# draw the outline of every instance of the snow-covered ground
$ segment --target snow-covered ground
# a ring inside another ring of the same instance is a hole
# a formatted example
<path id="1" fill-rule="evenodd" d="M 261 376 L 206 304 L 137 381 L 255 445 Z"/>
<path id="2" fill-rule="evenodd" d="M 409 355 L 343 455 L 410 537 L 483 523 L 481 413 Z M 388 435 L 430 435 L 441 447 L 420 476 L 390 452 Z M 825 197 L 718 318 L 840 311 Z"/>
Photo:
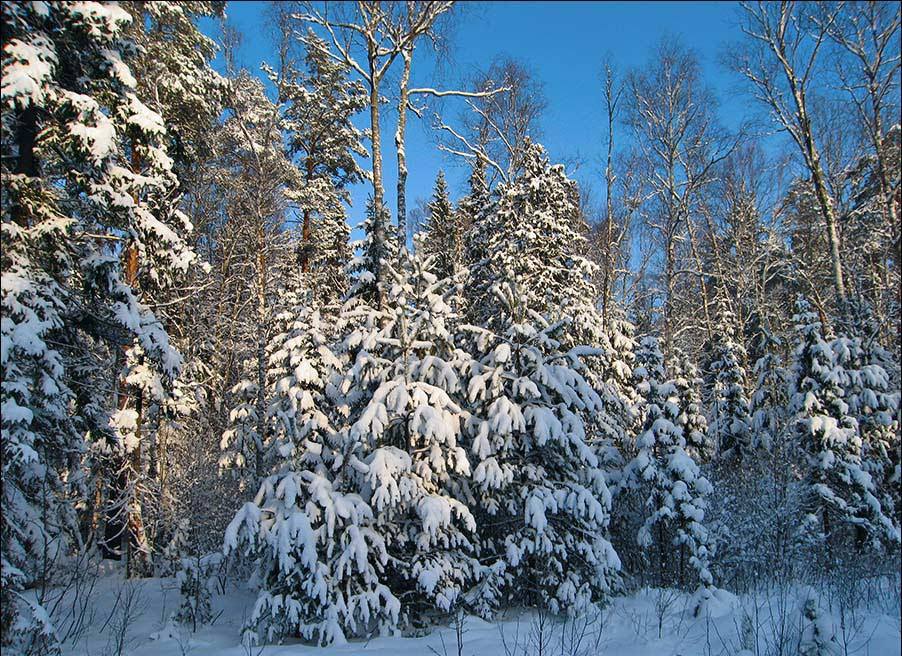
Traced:
<path id="1" fill-rule="evenodd" d="M 778 653 L 775 645 L 784 642 L 783 654 L 798 654 L 799 636 L 811 633 L 814 626 L 801 612 L 810 590 L 795 587 L 740 598 L 724 592 L 710 605 L 706 616 L 693 618 L 691 596 L 667 590 L 647 589 L 633 595 L 614 599 L 611 605 L 595 617 L 565 624 L 559 619 L 547 619 L 542 634 L 548 656 L 577 656 L 608 655 L 625 656 L 762 655 Z M 323 648 L 291 642 L 249 649 L 240 643 L 241 625 L 252 609 L 256 592 L 229 584 L 225 593 L 215 592 L 212 601 L 214 620 L 193 632 L 171 620 L 181 602 L 177 582 L 172 578 L 124 582 L 119 572 L 111 570 L 98 579 L 92 591 L 79 594 L 88 621 L 84 631 L 64 647 L 65 655 L 204 656 L 263 656 L 315 654 L 320 656 L 459 655 L 454 626 L 439 626 L 419 637 L 382 637 Z M 817 626 L 828 633 L 835 632 L 835 654 L 890 656 L 900 654 L 900 627 L 898 581 L 887 581 L 854 611 L 846 609 L 834 598 L 832 611 L 827 610 L 828 596 L 820 596 L 821 615 Z M 462 656 L 529 656 L 536 654 L 542 618 L 533 613 L 513 613 L 493 624 L 473 617 L 464 620 Z"/>

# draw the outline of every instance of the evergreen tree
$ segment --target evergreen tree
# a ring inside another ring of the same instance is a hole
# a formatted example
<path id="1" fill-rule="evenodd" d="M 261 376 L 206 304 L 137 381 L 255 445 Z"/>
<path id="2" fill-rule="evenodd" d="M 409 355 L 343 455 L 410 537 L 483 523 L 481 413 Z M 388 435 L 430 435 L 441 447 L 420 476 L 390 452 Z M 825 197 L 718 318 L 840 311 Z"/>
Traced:
<path id="1" fill-rule="evenodd" d="M 284 111 L 284 124 L 290 156 L 297 159 L 303 181 L 292 198 L 302 211 L 301 239 L 298 253 L 300 269 L 309 277 L 308 286 L 315 290 L 319 305 L 337 304 L 346 290 L 345 266 L 351 256 L 345 207 L 350 201 L 347 186 L 361 181 L 366 176 L 354 157 L 368 155 L 362 141 L 364 136 L 351 121 L 367 104 L 366 94 L 361 84 L 350 79 L 348 67 L 332 58 L 325 43 L 311 32 L 307 32 L 304 71 L 297 70 L 291 61 L 286 61 L 278 73 L 267 68 L 267 74 L 277 86 Z"/>
<path id="2" fill-rule="evenodd" d="M 74 484 L 85 447 L 79 427 L 89 424 L 103 428 L 95 434 L 121 471 L 135 473 L 141 457 L 139 393 L 161 405 L 170 394 L 182 361 L 155 315 L 143 303 L 138 289 L 164 288 L 197 264 L 185 238 L 191 226 L 178 208 L 177 182 L 173 173 L 164 120 L 146 105 L 130 67 L 137 52 L 128 34 L 132 16 L 114 4 L 49 2 L 42 4 L 5 4 L 3 14 L 3 182 L 3 350 L 2 489 L 4 510 L 0 533 L 4 590 L 11 595 L 2 612 L 3 644 L 49 651 L 55 638 L 45 611 L 20 593 L 38 576 L 37 565 L 63 547 L 76 526 L 61 474 L 74 469 Z M 71 393 L 78 363 L 94 362 L 94 354 L 107 355 L 105 365 L 91 366 L 95 373 L 112 367 L 124 384 L 117 399 Z M 146 552 L 135 478 L 129 479 L 132 494 L 120 489 L 118 522 L 128 515 L 128 532 L 137 552 Z M 119 253 L 129 254 L 121 267 Z"/>
<path id="3" fill-rule="evenodd" d="M 241 315 L 240 331 L 234 345 L 241 374 L 231 389 L 229 427 L 222 433 L 220 466 L 229 470 L 254 489 L 271 470 L 273 460 L 267 453 L 273 445 L 272 426 L 266 422 L 267 406 L 272 395 L 267 379 L 267 346 L 275 331 L 276 317 L 283 309 L 277 302 L 279 292 L 291 278 L 293 244 L 283 227 L 287 204 L 300 183 L 299 173 L 285 153 L 282 139 L 284 123 L 277 106 L 267 98 L 262 82 L 245 72 L 239 72 L 230 82 L 228 105 L 230 110 L 216 143 L 222 154 L 217 175 L 221 180 L 230 230 L 234 230 L 231 257 L 237 270 L 234 280 L 236 301 L 253 309 Z"/>
<path id="4" fill-rule="evenodd" d="M 751 419 L 749 415 L 749 405 L 745 390 L 744 348 L 734 340 L 735 317 L 728 308 L 722 294 L 719 301 L 718 316 L 708 367 L 709 409 L 708 435 L 717 449 L 722 462 L 746 463 L 752 456 Z"/>
<path id="5" fill-rule="evenodd" d="M 167 126 L 168 151 L 180 176 L 186 165 L 211 155 L 208 131 L 218 120 L 228 82 L 210 66 L 218 51 L 217 42 L 202 33 L 198 25 L 199 19 L 221 19 L 224 15 L 225 1 L 190 0 L 186 2 L 156 1 L 124 2 L 121 6 L 134 17 L 129 27 L 129 36 L 137 47 L 137 54 L 131 67 L 140 97 L 147 99 L 147 105 L 162 116 Z"/>
<path id="6" fill-rule="evenodd" d="M 802 296 L 797 302 L 796 326 L 797 340 L 793 361 L 790 406 L 793 418 L 793 434 L 807 461 L 804 482 L 804 509 L 807 514 L 805 524 L 821 539 L 833 544 L 839 543 L 845 530 L 853 528 L 857 542 L 885 540 L 892 543 L 899 541 L 899 532 L 885 513 L 877 497 L 874 480 L 862 465 L 862 444 L 858 424 L 845 399 L 844 386 L 848 386 L 849 374 L 838 360 L 835 351 L 823 338 L 821 323 Z"/>
<path id="7" fill-rule="evenodd" d="M 872 477 L 886 515 L 895 519 L 897 531 L 899 527 L 899 488 L 893 480 L 899 465 L 900 432 L 899 428 L 899 391 L 893 389 L 892 379 L 885 368 L 893 364 L 892 356 L 877 341 L 879 329 L 868 304 L 857 298 L 849 298 L 847 302 L 846 315 L 843 328 L 848 333 L 833 340 L 831 346 L 838 364 L 847 372 L 844 394 L 850 414 L 855 418 L 861 441 L 862 466 Z"/>
<path id="8" fill-rule="evenodd" d="M 581 255 L 585 248 L 585 239 L 579 226 L 578 195 L 575 183 L 567 178 L 561 165 L 550 165 L 543 146 L 530 142 L 526 146 L 524 172 L 500 190 L 497 206 L 480 218 L 473 230 L 482 242 L 483 257 L 470 267 L 470 310 L 472 323 L 495 329 L 510 322 L 512 314 L 519 315 L 524 307 L 555 322 L 568 314 L 573 325 L 568 334 L 572 343 L 594 346 L 599 334 L 603 333 L 599 314 L 593 304 L 597 295 L 591 282 L 593 265 Z M 506 281 L 515 282 L 520 293 L 514 307 L 509 307 L 492 288 Z"/>
<path id="9" fill-rule="evenodd" d="M 785 439 L 783 432 L 787 425 L 788 391 L 790 382 L 789 373 L 783 365 L 778 351 L 780 343 L 768 331 L 761 344 L 760 350 L 762 354 L 754 363 L 753 372 L 756 377 L 756 385 L 750 401 L 751 425 L 753 436 L 752 448 L 774 453 L 781 452 Z"/>
<path id="10" fill-rule="evenodd" d="M 662 585 L 684 584 L 684 567 L 688 565 L 697 575 L 699 582 L 698 596 L 700 604 L 713 594 L 713 578 L 709 569 L 708 531 L 703 525 L 707 498 L 713 487 L 701 473 L 697 464 L 688 454 L 682 428 L 678 425 L 680 413 L 675 385 L 666 379 L 663 356 L 656 338 L 646 337 L 641 340 L 636 356 L 637 363 L 636 372 L 641 381 L 638 388 L 644 399 L 643 427 L 637 439 L 636 455 L 626 468 L 627 485 L 639 491 L 645 501 L 645 518 L 637 537 L 639 545 L 657 555 L 657 584 Z M 676 547 L 681 555 L 678 559 L 669 558 L 671 547 Z"/>
<path id="11" fill-rule="evenodd" d="M 424 610 L 434 608 L 446 613 L 463 602 L 462 593 L 472 585 L 477 567 L 471 542 L 476 526 L 467 503 L 467 478 L 470 474 L 469 458 L 463 446 L 463 423 L 468 415 L 462 404 L 464 377 L 472 365 L 468 354 L 454 346 L 452 330 L 456 319 L 445 297 L 447 281 L 430 273 L 431 261 L 411 256 L 404 248 L 396 265 L 385 268 L 391 283 L 375 340 L 366 339 L 346 377 L 356 395 L 349 397 L 349 437 L 360 450 L 362 460 L 370 465 L 365 496 L 372 505 L 378 530 L 384 535 L 391 562 L 386 569 L 396 596 L 404 600 L 404 620 L 418 622 Z"/>
<path id="12" fill-rule="evenodd" d="M 468 180 L 468 193 L 460 200 L 456 209 L 458 216 L 457 222 L 463 234 L 463 257 L 466 264 L 470 266 L 482 260 L 484 256 L 483 242 L 477 227 L 481 225 L 483 217 L 487 214 L 491 206 L 492 200 L 486 179 L 486 163 L 484 157 L 476 156 Z"/>
<path id="13" fill-rule="evenodd" d="M 511 323 L 541 321 L 562 323 L 558 337 L 562 350 L 572 352 L 577 367 L 602 400 L 601 410 L 586 417 L 590 442 L 610 460 L 610 449 L 622 447 L 632 419 L 628 396 L 624 396 L 621 364 L 596 305 L 597 293 L 592 281 L 594 265 L 585 258 L 586 240 L 578 209 L 578 192 L 575 183 L 567 178 L 561 165 L 551 165 L 541 145 L 527 142 L 522 173 L 510 183 L 500 186 L 498 203 L 479 218 L 474 228 L 474 238 L 481 239 L 484 256 L 469 269 L 467 309 L 471 322 L 502 334 Z M 517 290 L 517 297 L 506 297 L 498 291 L 504 284 L 514 284 Z"/>
<path id="14" fill-rule="evenodd" d="M 633 369 L 635 361 L 635 341 L 633 337 L 634 328 L 612 304 L 604 341 L 608 347 L 603 359 L 600 388 L 605 408 L 604 417 L 611 417 L 607 425 L 610 429 L 603 434 L 603 439 L 596 441 L 595 449 L 605 470 L 608 484 L 615 496 L 620 487 L 625 461 L 632 449 L 641 403 L 635 385 Z"/>
<path id="15" fill-rule="evenodd" d="M 241 550 L 255 559 L 262 584 L 254 610 L 245 627 L 245 641 L 256 642 L 265 636 L 270 640 L 294 633 L 323 644 L 344 640 L 346 631 L 354 634 L 398 624 L 399 605 L 380 577 L 387 558 L 382 537 L 372 529 L 373 511 L 355 489 L 360 469 L 365 467 L 343 437 L 338 387 L 334 384 L 342 363 L 327 345 L 316 312 L 308 309 L 287 323 L 288 331 L 274 340 L 277 347 L 271 357 L 277 395 L 268 409 L 281 437 L 277 471 L 264 479 L 254 500 L 244 505 L 230 524 L 225 537 L 225 553 Z"/>
<path id="16" fill-rule="evenodd" d="M 277 459 L 291 458 L 301 451 L 308 435 L 329 424 L 329 419 L 317 403 L 310 389 L 319 390 L 325 389 L 328 383 L 330 372 L 339 369 L 342 363 L 330 352 L 324 326 L 320 314 L 309 305 L 286 302 L 281 306 L 286 308 L 277 318 L 284 328 L 272 338 L 268 346 L 268 382 L 271 390 L 267 410 L 267 422 L 271 427 L 274 450 L 278 453 Z"/>
<path id="17" fill-rule="evenodd" d="M 671 357 L 672 363 L 668 368 L 675 388 L 679 410 L 677 425 L 682 429 L 686 444 L 687 451 L 698 461 L 706 460 L 714 454 L 714 443 L 707 434 L 707 421 L 702 410 L 700 389 L 702 380 L 698 369 L 681 349 L 675 347 Z"/>
<path id="18" fill-rule="evenodd" d="M 463 264 L 463 231 L 460 222 L 461 214 L 453 210 L 448 194 L 444 173 L 440 171 L 436 179 L 432 197 L 427 207 L 428 215 L 421 242 L 424 256 L 433 258 L 434 273 L 440 278 L 448 278 L 457 273 Z"/>
<path id="19" fill-rule="evenodd" d="M 602 410 L 601 400 L 577 369 L 578 363 L 560 350 L 560 342 L 553 336 L 559 327 L 529 318 L 515 286 L 504 282 L 496 288 L 511 324 L 501 333 L 473 328 L 474 352 L 479 355 L 467 388 L 473 414 L 467 425 L 472 436 L 474 511 L 480 531 L 479 559 L 490 563 L 483 579 L 481 593 L 487 606 L 500 599 L 548 608 L 555 612 L 578 612 L 611 593 L 621 563 L 606 536 L 612 501 L 596 456 L 588 444 L 584 414 Z"/>

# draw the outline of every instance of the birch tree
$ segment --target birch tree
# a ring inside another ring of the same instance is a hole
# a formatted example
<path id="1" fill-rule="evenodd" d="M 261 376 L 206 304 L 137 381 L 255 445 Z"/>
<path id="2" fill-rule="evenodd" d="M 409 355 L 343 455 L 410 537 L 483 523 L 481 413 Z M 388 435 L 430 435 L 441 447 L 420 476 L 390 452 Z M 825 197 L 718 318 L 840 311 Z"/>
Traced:
<path id="1" fill-rule="evenodd" d="M 772 119 L 782 131 L 786 131 L 798 148 L 811 182 L 826 229 L 831 260 L 834 294 L 840 306 L 846 298 L 846 286 L 843 274 L 842 248 L 834 201 L 829 191 L 827 177 L 817 142 L 810 107 L 810 96 L 820 52 L 828 37 L 828 31 L 835 19 L 835 13 L 830 13 L 817 22 L 808 21 L 795 2 L 785 0 L 778 3 L 760 2 L 742 4 L 744 22 L 741 30 L 748 38 L 748 48 L 739 50 L 730 57 L 734 69 L 749 81 L 756 97 L 768 110 Z"/>
<path id="2" fill-rule="evenodd" d="M 644 69 L 632 72 L 628 79 L 630 104 L 627 121 L 634 131 L 640 156 L 647 169 L 650 201 L 645 208 L 646 224 L 657 240 L 662 252 L 660 265 L 663 290 L 663 349 L 668 355 L 675 336 L 675 294 L 682 274 L 691 274 L 696 278 L 701 294 L 705 330 L 710 335 L 712 327 L 709 292 L 701 270 L 698 238 L 693 225 L 693 216 L 697 209 L 700 190 L 713 181 L 716 167 L 734 148 L 735 143 L 717 124 L 713 110 L 717 102 L 700 79 L 699 64 L 694 54 L 680 45 L 662 42 L 657 47 L 654 61 Z M 695 268 L 680 267 L 680 244 L 687 241 Z"/>

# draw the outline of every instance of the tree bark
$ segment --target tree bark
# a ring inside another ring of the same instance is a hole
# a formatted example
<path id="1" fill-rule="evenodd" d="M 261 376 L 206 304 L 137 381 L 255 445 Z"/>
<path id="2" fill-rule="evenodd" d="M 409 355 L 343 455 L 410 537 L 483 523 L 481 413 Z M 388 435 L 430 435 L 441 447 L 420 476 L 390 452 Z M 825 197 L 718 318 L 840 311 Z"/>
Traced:
<path id="1" fill-rule="evenodd" d="M 16 174 L 24 175 L 31 178 L 37 176 L 39 172 L 37 159 L 34 154 L 38 130 L 37 125 L 37 110 L 31 105 L 20 112 L 17 118 L 16 143 L 18 154 L 14 170 Z M 20 227 L 27 227 L 29 223 L 28 210 L 20 203 L 14 203 L 11 209 L 12 218 Z"/>
<path id="2" fill-rule="evenodd" d="M 266 375 L 266 332 L 265 327 L 267 318 L 266 289 L 267 264 L 266 253 L 265 234 L 262 217 L 258 222 L 257 236 L 258 246 L 257 269 L 257 357 L 256 368 L 257 390 L 255 402 L 257 417 L 257 434 L 258 440 L 254 447 L 255 487 L 262 479 L 264 474 L 263 469 L 263 448 L 264 444 L 266 401 L 265 395 Z"/>
<path id="3" fill-rule="evenodd" d="M 606 246 L 607 250 L 602 285 L 602 318 L 605 325 L 607 324 L 612 294 L 613 276 L 613 270 L 617 262 L 617 257 L 614 249 L 613 238 L 613 200 L 612 196 L 614 184 L 614 177 L 612 159 L 614 144 L 614 108 L 609 79 L 606 88 L 606 94 L 608 129 L 605 175 L 606 193 Z"/>
<path id="4" fill-rule="evenodd" d="M 412 46 L 402 52 L 404 65 L 400 83 L 400 96 L 398 108 L 398 122 L 395 137 L 395 142 L 397 154 L 398 171 L 397 192 L 397 217 L 399 237 L 398 251 L 403 249 L 406 244 L 407 231 L 406 212 L 406 186 L 408 175 L 405 143 L 406 131 L 407 108 L 409 97 L 409 83 L 413 50 Z"/>
<path id="5" fill-rule="evenodd" d="M 312 237 L 311 212 L 309 207 L 305 207 L 303 211 L 302 238 L 301 269 L 302 273 L 308 273 L 310 269 L 310 258 L 313 247 L 312 242 Z M 312 156 L 307 156 L 305 163 L 306 175 L 305 179 L 308 184 L 313 181 L 314 163 Z"/>
<path id="6" fill-rule="evenodd" d="M 384 193 L 381 149 L 379 79 L 377 69 L 376 45 L 370 41 L 368 48 L 368 57 L 370 73 L 369 85 L 370 89 L 370 116 L 372 155 L 373 168 L 372 175 L 375 214 L 374 238 L 378 244 L 377 252 L 382 252 L 387 238 L 384 217 Z M 381 309 L 382 303 L 382 263 L 378 261 L 373 263 L 375 268 L 374 272 L 377 292 L 377 304 Z"/>

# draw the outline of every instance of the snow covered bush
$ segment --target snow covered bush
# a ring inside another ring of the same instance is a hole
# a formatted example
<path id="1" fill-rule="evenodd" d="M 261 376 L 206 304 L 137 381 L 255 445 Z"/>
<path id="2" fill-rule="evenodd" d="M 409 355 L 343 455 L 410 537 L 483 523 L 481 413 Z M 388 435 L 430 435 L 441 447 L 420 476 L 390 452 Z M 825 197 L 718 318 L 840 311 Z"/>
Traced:
<path id="1" fill-rule="evenodd" d="M 176 579 L 179 585 L 181 600 L 179 608 L 175 616 L 175 620 L 186 625 L 190 625 L 193 632 L 197 630 L 198 625 L 206 624 L 212 617 L 210 581 L 214 568 L 219 566 L 221 559 L 221 554 L 213 554 L 209 556 L 183 558 L 180 563 L 180 568 L 177 574 Z"/>

